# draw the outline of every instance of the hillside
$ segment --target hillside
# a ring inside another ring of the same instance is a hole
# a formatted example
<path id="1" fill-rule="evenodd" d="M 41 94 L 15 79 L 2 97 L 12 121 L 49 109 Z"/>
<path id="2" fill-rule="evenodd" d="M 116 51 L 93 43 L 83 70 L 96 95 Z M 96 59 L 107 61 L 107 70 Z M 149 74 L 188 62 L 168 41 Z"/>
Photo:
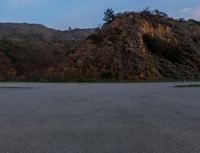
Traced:
<path id="1" fill-rule="evenodd" d="M 109 79 L 120 80 L 164 80 L 169 79 L 192 80 L 200 80 L 200 23 L 193 20 L 186 21 L 182 19 L 181 20 L 177 20 L 168 17 L 165 13 L 159 12 L 152 12 L 147 10 L 139 13 L 131 12 L 127 12 L 117 15 L 115 19 L 111 23 L 103 25 L 101 29 L 96 29 L 96 34 L 89 36 L 87 42 L 82 45 L 72 54 L 68 55 L 66 62 L 62 67 L 63 71 L 55 71 L 55 74 L 59 76 L 63 76 L 68 79 L 87 80 L 105 80 Z"/>
<path id="2" fill-rule="evenodd" d="M 61 40 L 59 41 L 73 40 L 77 41 L 78 40 L 82 40 L 86 38 L 88 38 L 86 37 L 94 32 L 94 30 L 92 29 L 73 29 L 70 31 L 62 31 L 49 28 L 43 25 L 36 24 L 18 23 L 0 23 L 0 39 L 19 40 L 26 40 L 31 41 L 29 40 L 40 41 L 50 41 Z"/>
<path id="3" fill-rule="evenodd" d="M 54 31 L 50 29 L 48 33 L 43 30 L 36 30 L 36 33 L 43 36 L 41 37 L 46 39 L 38 43 L 34 38 L 24 44 L 13 39 L 19 40 L 23 36 L 18 35 L 17 37 L 10 35 L 14 42 L 1 41 L 0 46 L 0 72 L 4 79 L 9 78 L 33 79 L 52 80 L 140 80 L 162 80 L 169 79 L 192 80 L 200 80 L 200 23 L 194 20 L 186 21 L 182 19 L 178 20 L 168 17 L 164 12 L 146 10 L 142 12 L 127 12 L 118 14 L 110 23 L 104 24 L 101 28 L 97 28 L 95 33 L 90 34 L 85 41 L 83 36 L 78 36 L 78 42 L 74 42 L 72 37 L 69 39 L 64 35 L 69 32 Z M 6 36 L 7 30 L 0 27 L 0 36 Z M 24 30 L 27 28 L 22 28 L 16 33 L 26 34 L 31 32 Z M 44 49 L 47 44 L 49 49 Z M 47 29 L 44 27 L 39 27 L 42 29 Z"/>
<path id="4" fill-rule="evenodd" d="M 64 63 L 67 54 L 71 52 L 78 46 L 80 42 L 86 39 L 88 35 L 94 33 L 94 29 L 76 29 L 69 31 L 62 31 L 48 28 L 42 25 L 34 24 L 28 24 L 24 23 L 20 24 L 14 23 L 0 23 L 0 80 L 37 80 L 41 79 L 49 68 L 50 67 L 55 67 L 63 63 Z"/>

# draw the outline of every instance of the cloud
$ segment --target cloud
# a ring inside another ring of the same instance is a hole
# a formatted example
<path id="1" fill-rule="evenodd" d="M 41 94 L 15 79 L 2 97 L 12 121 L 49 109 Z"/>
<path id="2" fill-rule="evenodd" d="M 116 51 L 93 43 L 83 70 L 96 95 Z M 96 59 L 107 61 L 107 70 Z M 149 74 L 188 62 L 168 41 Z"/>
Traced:
<path id="1" fill-rule="evenodd" d="M 188 18 L 192 18 L 198 20 L 200 20 L 200 5 L 198 6 L 185 8 L 181 10 L 181 12 L 183 15 L 184 16 L 188 19 Z"/>
<path id="2" fill-rule="evenodd" d="M 189 8 L 185 8 L 180 11 L 183 13 L 184 13 L 188 12 L 192 10 L 192 7 L 187 7 Z"/>
<path id="3" fill-rule="evenodd" d="M 192 14 L 192 18 L 199 20 L 200 20 L 200 6 L 198 9 L 194 10 Z"/>

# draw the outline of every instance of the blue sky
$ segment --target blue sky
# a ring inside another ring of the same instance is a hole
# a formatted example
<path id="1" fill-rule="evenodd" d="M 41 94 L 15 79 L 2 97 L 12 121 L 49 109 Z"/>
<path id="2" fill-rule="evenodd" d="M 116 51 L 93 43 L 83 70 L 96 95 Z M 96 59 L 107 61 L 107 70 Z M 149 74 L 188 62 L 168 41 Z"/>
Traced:
<path id="1" fill-rule="evenodd" d="M 132 11 L 139 11 L 149 6 L 152 9 L 158 9 L 163 11 L 176 18 L 192 18 L 200 20 L 200 0 L 138 0 L 77 0 L 0 0 L 0 22 L 17 22 L 40 23 L 46 25 L 46 26 L 58 29 L 66 29 L 70 26 L 74 28 L 77 27 L 84 28 L 91 27 L 95 27 L 102 23 L 103 13 L 106 8 L 113 8 L 115 12 Z"/>

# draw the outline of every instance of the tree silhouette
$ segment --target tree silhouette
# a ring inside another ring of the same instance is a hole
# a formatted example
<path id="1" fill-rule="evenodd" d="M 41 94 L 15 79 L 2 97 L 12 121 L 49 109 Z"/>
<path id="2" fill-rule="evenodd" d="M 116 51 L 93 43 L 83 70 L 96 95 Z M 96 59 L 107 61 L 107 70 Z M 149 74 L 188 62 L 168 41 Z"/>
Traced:
<path id="1" fill-rule="evenodd" d="M 104 16 L 103 20 L 108 24 L 110 23 L 114 20 L 115 16 L 113 9 L 108 9 L 104 12 Z"/>

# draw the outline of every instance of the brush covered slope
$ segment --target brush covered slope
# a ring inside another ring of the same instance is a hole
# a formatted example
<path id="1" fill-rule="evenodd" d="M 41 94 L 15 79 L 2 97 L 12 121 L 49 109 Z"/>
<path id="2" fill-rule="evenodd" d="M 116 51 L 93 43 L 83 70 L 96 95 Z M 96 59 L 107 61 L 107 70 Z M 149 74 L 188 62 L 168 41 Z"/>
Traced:
<path id="1" fill-rule="evenodd" d="M 60 80 L 65 81 L 70 80 L 74 81 L 81 80 L 85 81 L 100 80 L 164 80 L 168 79 L 187 80 L 200 80 L 200 23 L 194 20 L 190 20 L 186 21 L 182 19 L 176 20 L 167 16 L 165 13 L 158 11 L 154 11 L 154 12 L 147 10 L 138 13 L 134 12 L 127 12 L 118 14 L 113 18 L 112 22 L 106 23 L 100 28 L 97 28 L 95 33 L 88 36 L 86 40 L 82 40 L 69 51 L 63 48 L 65 55 L 57 47 L 58 44 L 54 43 L 49 44 L 51 49 L 47 52 L 43 52 L 42 47 L 43 49 L 44 44 L 40 44 L 41 48 L 33 52 L 28 52 L 24 49 L 30 59 L 27 58 L 20 61 L 22 50 L 15 52 L 14 46 L 13 48 L 12 54 L 7 54 L 8 50 L 1 51 L 0 62 L 1 62 L 0 73 L 6 73 L 12 76 L 14 74 L 15 77 L 20 77 L 23 71 L 24 78 L 29 78 L 31 73 L 35 72 L 36 76 L 40 71 L 42 75 L 35 78 L 45 80 Z M 31 44 L 33 48 L 38 45 Z M 13 51 L 16 55 L 13 59 Z M 40 56 L 33 55 L 30 54 L 40 54 Z M 40 64 L 30 65 L 34 63 L 38 63 Z M 29 67 L 33 67 L 33 69 L 28 69 Z M 22 45 L 20 42 L 17 46 Z M 27 66 L 26 70 L 22 69 Z"/>
<path id="2" fill-rule="evenodd" d="M 101 29 L 96 29 L 96 34 L 90 35 L 85 43 L 81 45 L 74 53 L 68 56 L 65 65 L 63 65 L 61 69 L 55 72 L 60 77 L 71 80 L 75 79 L 78 80 L 104 80 L 108 79 L 115 80 L 146 80 L 181 79 L 196 80 L 200 79 L 200 23 L 193 20 L 186 21 L 184 20 L 177 20 L 170 18 L 165 14 L 161 12 L 156 12 L 144 11 L 140 13 L 130 12 L 118 14 L 112 22 L 108 24 L 104 24 Z"/>
<path id="3" fill-rule="evenodd" d="M 80 42 L 86 39 L 88 35 L 94 33 L 94 29 L 76 29 L 65 31 L 56 30 L 48 28 L 42 25 L 34 24 L 26 24 L 4 23 L 0 23 L 0 80 L 5 81 L 3 80 L 7 80 L 30 81 L 39 80 L 44 77 L 47 71 L 52 67 L 56 67 L 64 63 L 67 55 L 72 52 L 78 46 Z"/>

